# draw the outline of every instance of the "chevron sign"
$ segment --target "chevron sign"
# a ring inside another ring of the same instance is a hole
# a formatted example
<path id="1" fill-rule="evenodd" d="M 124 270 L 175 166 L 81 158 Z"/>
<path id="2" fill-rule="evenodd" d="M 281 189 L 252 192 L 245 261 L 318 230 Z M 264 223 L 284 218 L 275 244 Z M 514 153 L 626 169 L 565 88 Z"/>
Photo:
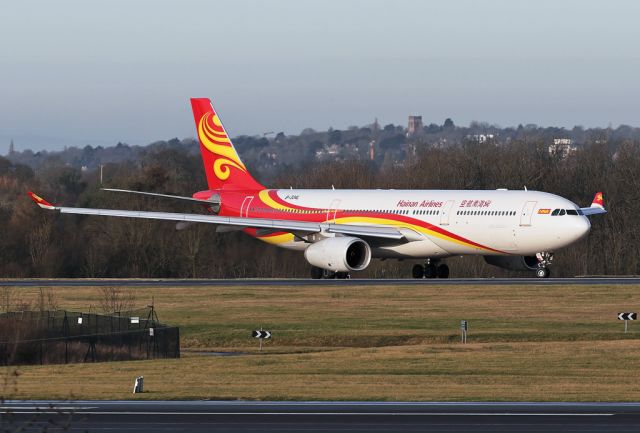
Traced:
<path id="1" fill-rule="evenodd" d="M 624 321 L 631 320 L 637 320 L 637 313 L 633 312 L 622 312 L 618 314 L 618 320 L 626 320 Z"/>
<path id="2" fill-rule="evenodd" d="M 271 335 L 271 331 L 263 330 L 254 330 L 252 333 L 252 337 L 262 339 L 270 339 L 272 334 Z"/>

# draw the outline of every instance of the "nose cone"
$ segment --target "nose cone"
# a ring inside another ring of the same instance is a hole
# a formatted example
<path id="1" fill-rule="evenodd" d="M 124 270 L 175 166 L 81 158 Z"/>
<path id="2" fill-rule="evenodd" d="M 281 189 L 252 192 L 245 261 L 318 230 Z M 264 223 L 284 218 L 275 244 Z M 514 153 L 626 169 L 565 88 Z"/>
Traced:
<path id="1" fill-rule="evenodd" d="M 577 218 L 572 222 L 572 226 L 571 231 L 575 241 L 583 238 L 589 233 L 591 225 L 589 219 L 586 217 L 582 216 Z"/>

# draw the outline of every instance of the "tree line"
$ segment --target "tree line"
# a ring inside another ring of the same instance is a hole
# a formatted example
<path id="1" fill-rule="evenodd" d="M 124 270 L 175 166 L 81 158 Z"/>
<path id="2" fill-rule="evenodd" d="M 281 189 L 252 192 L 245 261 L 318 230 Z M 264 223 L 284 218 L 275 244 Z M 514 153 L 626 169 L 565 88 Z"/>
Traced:
<path id="1" fill-rule="evenodd" d="M 210 278 L 246 277 L 307 277 L 310 269 L 301 254 L 282 250 L 253 239 L 241 233 L 217 233 L 214 226 L 199 223 L 180 231 L 170 222 L 59 214 L 40 210 L 24 193 L 32 189 L 54 203 L 74 206 L 200 212 L 198 207 L 101 191 L 99 169 L 82 170 L 51 157 L 36 170 L 0 157 L 0 277 L 187 277 Z M 499 188 L 540 190 L 560 195 L 587 207 L 596 191 L 603 191 L 608 214 L 591 218 L 592 230 L 587 238 L 556 254 L 553 270 L 556 276 L 607 274 L 640 274 L 640 224 L 637 218 L 640 208 L 640 142 L 634 139 L 606 137 L 583 146 L 567 157 L 548 153 L 548 141 L 525 135 L 501 144 L 463 139 L 446 147 L 418 142 L 413 153 L 401 161 L 377 162 L 359 159 L 341 161 L 311 162 L 298 168 L 285 165 L 279 167 L 268 186 L 276 188 L 383 188 L 406 189 L 494 189 Z M 161 147 L 144 153 L 136 160 L 106 164 L 103 170 L 103 186 L 184 195 L 207 188 L 200 155 L 178 149 Z M 481 258 L 450 258 L 451 273 L 456 276 L 506 276 L 507 272 L 485 264 Z M 415 261 L 377 261 L 357 276 L 384 277 L 407 277 Z M 261 178 L 261 169 L 247 164 L 257 178 Z"/>

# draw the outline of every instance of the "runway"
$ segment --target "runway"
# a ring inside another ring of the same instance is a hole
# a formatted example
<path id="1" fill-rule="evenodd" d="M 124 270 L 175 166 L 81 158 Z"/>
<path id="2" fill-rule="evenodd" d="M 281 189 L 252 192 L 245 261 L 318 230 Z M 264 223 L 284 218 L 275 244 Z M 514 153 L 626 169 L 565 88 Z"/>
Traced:
<path id="1" fill-rule="evenodd" d="M 578 277 L 574 278 L 550 278 L 546 279 L 530 278 L 488 278 L 446 279 L 347 279 L 340 280 L 330 279 L 315 280 L 311 279 L 8 279 L 0 280 L 0 286 L 46 287 L 89 286 L 103 287 L 108 286 L 178 287 L 207 286 L 330 286 L 415 285 L 434 285 L 439 286 L 462 285 L 504 285 L 508 286 L 539 285 L 543 286 L 560 285 L 640 285 L 640 277 Z"/>
<path id="2" fill-rule="evenodd" d="M 172 401 L 81 401 L 67 402 L 45 401 L 10 401 L 1 405 L 2 416 L 2 428 L 12 431 L 31 422 L 23 431 L 63 431 L 79 432 L 84 431 L 95 432 L 108 431 L 146 433 L 166 431 L 197 432 L 223 431 L 228 432 L 423 432 L 470 432 L 474 433 L 503 432 L 622 432 L 637 431 L 640 427 L 640 403 L 378 403 L 346 402 L 260 402 Z"/>

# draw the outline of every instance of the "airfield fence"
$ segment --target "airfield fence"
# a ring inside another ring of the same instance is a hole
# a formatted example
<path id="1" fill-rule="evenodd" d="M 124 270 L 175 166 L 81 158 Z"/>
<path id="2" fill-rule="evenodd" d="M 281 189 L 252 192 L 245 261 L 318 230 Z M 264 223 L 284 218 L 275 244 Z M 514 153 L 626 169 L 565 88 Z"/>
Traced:
<path id="1" fill-rule="evenodd" d="M 0 365 L 57 364 L 167 358 L 180 358 L 179 328 L 163 324 L 158 321 L 156 311 L 152 307 L 120 314 L 106 315 L 58 310 L 59 311 L 19 311 L 0 314 Z"/>

